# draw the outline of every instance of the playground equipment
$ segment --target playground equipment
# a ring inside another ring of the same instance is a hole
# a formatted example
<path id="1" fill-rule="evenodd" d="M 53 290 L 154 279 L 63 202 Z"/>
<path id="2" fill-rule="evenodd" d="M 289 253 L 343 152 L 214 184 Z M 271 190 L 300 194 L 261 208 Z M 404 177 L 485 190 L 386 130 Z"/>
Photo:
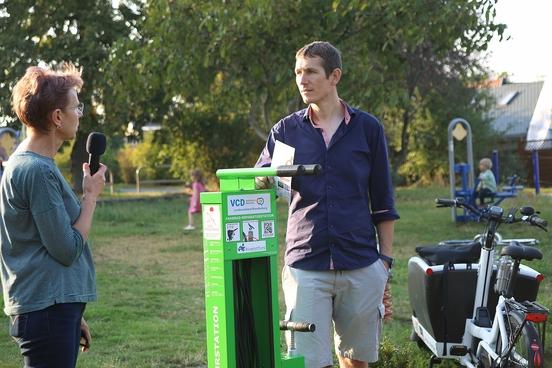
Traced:
<path id="1" fill-rule="evenodd" d="M 277 253 L 278 254 L 276 193 L 274 189 L 255 190 L 255 177 L 278 176 L 315 175 L 321 171 L 320 165 L 294 165 L 274 168 L 223 169 L 216 172 L 220 182 L 220 192 L 203 192 L 200 198 L 202 205 L 205 284 L 205 296 L 208 368 L 304 368 L 304 358 L 295 354 L 293 333 L 297 331 L 314 332 L 314 324 L 279 321 Z M 291 330 L 292 338 L 287 355 L 280 354 L 279 329 Z"/>
<path id="2" fill-rule="evenodd" d="M 458 198 L 463 198 L 465 202 L 475 207 L 477 194 L 476 190 L 479 180 L 475 179 L 474 172 L 472 136 L 471 126 L 465 119 L 459 118 L 455 118 L 449 123 L 448 130 L 449 180 L 450 178 L 450 193 L 451 199 Z M 492 193 L 492 205 L 498 206 L 504 199 L 509 198 L 516 197 L 518 193 L 524 187 L 516 185 L 518 177 L 514 174 L 509 180 L 507 185 L 499 192 Z M 476 220 L 480 217 L 462 206 L 462 213 L 458 215 L 456 206 L 451 208 L 452 219 L 457 222 L 463 222 Z M 454 140 L 463 141 L 465 138 L 467 157 L 467 162 L 457 163 L 455 161 Z M 493 169 L 495 178 L 499 178 L 498 152 L 494 150 L 492 155 Z M 457 174 L 460 178 L 460 187 L 457 187 L 456 180 Z"/>

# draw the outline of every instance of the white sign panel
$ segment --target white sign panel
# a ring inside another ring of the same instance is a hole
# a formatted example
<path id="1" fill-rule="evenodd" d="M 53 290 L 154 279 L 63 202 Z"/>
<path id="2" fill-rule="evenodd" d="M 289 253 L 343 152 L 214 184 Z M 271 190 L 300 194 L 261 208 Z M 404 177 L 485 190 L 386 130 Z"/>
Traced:
<path id="1" fill-rule="evenodd" d="M 241 215 L 260 214 L 271 213 L 271 208 L 270 193 L 261 193 L 259 194 L 233 195 L 229 195 L 227 198 L 228 211 L 228 215 L 233 216 L 237 215 Z"/>
<path id="2" fill-rule="evenodd" d="M 240 227 L 239 223 L 227 223 L 226 226 L 226 241 L 228 242 L 237 241 L 241 241 L 241 236 Z"/>
<path id="3" fill-rule="evenodd" d="M 251 220 L 253 221 L 244 221 L 242 227 L 244 235 L 244 241 L 248 242 L 255 241 L 259 240 L 259 222 L 255 220 Z"/>
<path id="4" fill-rule="evenodd" d="M 266 242 L 264 241 L 257 241 L 255 242 L 251 242 L 237 243 L 237 253 L 248 253 L 255 252 L 266 251 Z"/>
<path id="5" fill-rule="evenodd" d="M 295 148 L 288 145 L 280 141 L 276 140 L 271 163 L 271 167 L 286 166 L 293 165 L 294 160 Z M 292 177 L 275 177 L 275 184 L 278 196 L 287 200 L 289 206 L 291 199 L 291 185 Z"/>
<path id="6" fill-rule="evenodd" d="M 262 221 L 262 238 L 268 238 L 275 237 L 274 221 L 270 220 L 271 221 Z"/>
<path id="7" fill-rule="evenodd" d="M 220 210 L 220 205 L 212 205 L 206 204 L 202 206 L 203 217 L 203 235 L 204 239 L 209 240 L 221 240 L 221 236 L 222 230 Z"/>

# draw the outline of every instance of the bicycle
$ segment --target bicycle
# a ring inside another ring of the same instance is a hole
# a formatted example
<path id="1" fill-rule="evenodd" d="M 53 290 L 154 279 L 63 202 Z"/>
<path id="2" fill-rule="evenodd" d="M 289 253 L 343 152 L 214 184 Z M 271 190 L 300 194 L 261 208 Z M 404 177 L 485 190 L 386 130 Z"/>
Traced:
<path id="1" fill-rule="evenodd" d="M 429 362 L 429 368 L 445 359 L 456 359 L 462 366 L 474 368 L 505 368 L 514 367 L 543 368 L 544 362 L 545 323 L 549 310 L 535 301 L 539 285 L 543 278 L 541 274 L 520 262 L 542 259 L 542 254 L 531 239 L 524 239 L 527 246 L 515 240 L 502 247 L 499 260 L 495 262 L 495 252 L 497 244 L 504 241 L 496 235 L 500 225 L 524 222 L 546 231 L 547 222 L 539 217 L 532 207 L 511 208 L 506 215 L 501 207 L 495 206 L 479 209 L 460 199 L 436 199 L 438 207 L 462 207 L 474 213 L 478 218 L 487 222 L 484 234 L 471 242 L 461 241 L 445 242 L 437 247 L 417 247 L 418 256 L 411 257 L 408 265 L 409 283 L 408 288 L 412 310 L 413 338 L 422 346 L 426 346 L 433 354 Z M 522 216 L 516 217 L 518 210 Z"/>

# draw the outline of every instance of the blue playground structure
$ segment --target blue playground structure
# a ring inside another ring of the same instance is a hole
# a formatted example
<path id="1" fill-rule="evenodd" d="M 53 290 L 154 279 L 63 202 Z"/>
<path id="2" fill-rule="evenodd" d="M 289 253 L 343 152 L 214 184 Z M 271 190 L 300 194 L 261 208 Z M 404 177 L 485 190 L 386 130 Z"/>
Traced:
<path id="1" fill-rule="evenodd" d="M 451 199 L 458 198 L 463 198 L 466 203 L 476 206 L 477 191 L 476 190 L 479 180 L 475 178 L 474 173 L 472 137 L 471 125 L 464 119 L 460 118 L 455 118 L 449 123 L 448 130 L 449 175 L 450 181 L 450 191 Z M 490 205 L 497 205 L 507 198 L 517 197 L 518 191 L 523 190 L 523 186 L 517 185 L 517 175 L 508 178 L 508 184 L 504 186 L 500 192 L 493 193 L 488 197 L 492 199 Z M 455 163 L 454 140 L 461 141 L 466 140 L 467 163 Z M 463 213 L 457 214 L 457 208 L 452 207 L 452 220 L 458 222 L 477 221 L 479 217 L 462 207 Z M 496 178 L 498 178 L 499 170 L 498 152 L 495 150 L 492 155 L 493 169 Z M 457 175 L 460 179 L 460 187 L 457 187 Z"/>

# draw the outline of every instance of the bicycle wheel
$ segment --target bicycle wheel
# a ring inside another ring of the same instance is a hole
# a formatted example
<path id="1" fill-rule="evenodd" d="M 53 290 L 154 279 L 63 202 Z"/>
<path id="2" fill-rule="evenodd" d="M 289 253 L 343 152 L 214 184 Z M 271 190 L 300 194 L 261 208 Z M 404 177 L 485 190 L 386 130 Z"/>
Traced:
<path id="1" fill-rule="evenodd" d="M 540 368 L 544 367 L 544 363 L 542 343 L 537 330 L 532 322 L 527 322 L 524 326 L 516 342 L 509 355 L 509 359 L 499 366 L 502 368 L 516 368 L 520 367 L 529 368 Z M 508 334 L 508 341 L 512 341 L 519 331 L 524 319 L 524 315 L 520 312 L 510 311 L 506 323 L 506 327 Z M 503 351 L 500 334 L 497 345 L 497 352 L 499 353 Z"/>

